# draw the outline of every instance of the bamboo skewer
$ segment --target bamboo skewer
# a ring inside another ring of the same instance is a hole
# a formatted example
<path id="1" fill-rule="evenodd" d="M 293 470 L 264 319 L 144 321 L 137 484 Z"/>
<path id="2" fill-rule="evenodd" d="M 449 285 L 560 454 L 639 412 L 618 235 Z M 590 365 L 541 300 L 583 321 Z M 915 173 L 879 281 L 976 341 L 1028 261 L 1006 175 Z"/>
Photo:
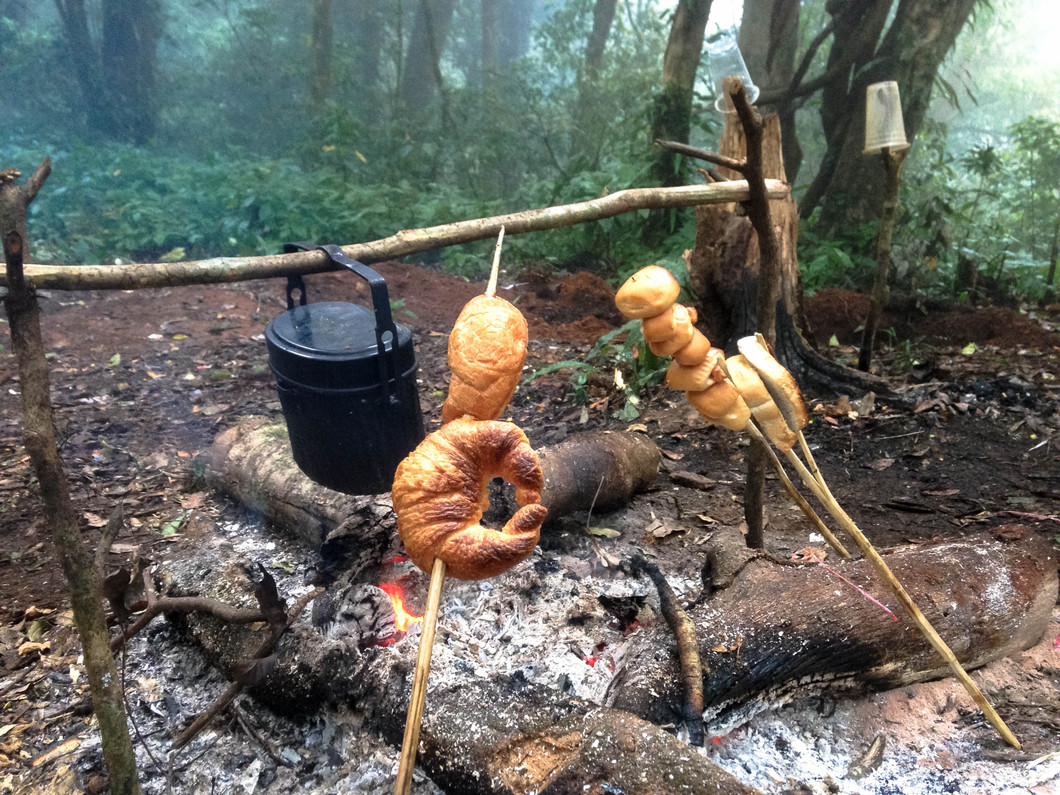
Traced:
<path id="1" fill-rule="evenodd" d="M 796 490 L 764 433 L 754 423 L 749 423 L 746 428 L 748 434 L 762 443 L 770 458 L 771 463 L 776 474 L 788 495 L 811 521 L 835 552 L 842 558 L 850 558 L 850 554 L 843 545 L 827 526 L 805 498 Z"/>
<path id="2" fill-rule="evenodd" d="M 439 557 L 435 557 L 432 569 L 427 602 L 424 615 L 402 745 L 397 776 L 393 795 L 407 795 L 410 788 L 418 746 L 427 687 L 437 619 L 440 607 L 441 592 L 446 572 L 446 562 Z M 505 229 L 501 226 L 496 244 L 491 270 L 485 293 L 490 299 L 495 295 L 499 272 L 499 266 Z"/>
<path id="3" fill-rule="evenodd" d="M 491 270 L 485 293 L 486 297 L 491 298 L 495 296 L 499 272 L 499 265 L 505 231 L 503 224 L 500 228 L 495 246 L 494 256 L 492 261 Z"/>
<path id="4" fill-rule="evenodd" d="M 439 613 L 441 593 L 447 566 L 442 559 L 436 557 L 433 565 L 426 608 L 424 615 L 405 728 L 394 795 L 407 795 L 410 788 L 419 739 L 437 619 Z"/>

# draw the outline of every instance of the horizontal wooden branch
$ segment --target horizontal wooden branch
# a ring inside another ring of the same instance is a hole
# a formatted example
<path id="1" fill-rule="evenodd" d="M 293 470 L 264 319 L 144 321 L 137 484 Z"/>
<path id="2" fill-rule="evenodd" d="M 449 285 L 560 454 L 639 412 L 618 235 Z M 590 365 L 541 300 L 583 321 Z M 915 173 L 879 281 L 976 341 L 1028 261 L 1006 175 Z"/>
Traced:
<path id="1" fill-rule="evenodd" d="M 508 235 L 549 230 L 607 218 L 644 209 L 670 208 L 746 201 L 749 196 L 747 181 L 731 181 L 716 184 L 628 189 L 580 203 L 550 207 L 399 232 L 389 237 L 366 243 L 343 246 L 344 254 L 366 263 L 379 262 L 424 251 L 496 237 L 502 226 Z M 232 257 L 173 263 L 149 263 L 93 266 L 25 265 L 25 280 L 31 287 L 57 290 L 102 290 L 152 288 L 199 284 L 224 283 L 337 270 L 323 251 L 251 257 Z M 768 198 L 779 199 L 789 195 L 788 185 L 776 180 L 767 180 Z M 0 274 L 0 285 L 7 286 L 4 277 Z"/>

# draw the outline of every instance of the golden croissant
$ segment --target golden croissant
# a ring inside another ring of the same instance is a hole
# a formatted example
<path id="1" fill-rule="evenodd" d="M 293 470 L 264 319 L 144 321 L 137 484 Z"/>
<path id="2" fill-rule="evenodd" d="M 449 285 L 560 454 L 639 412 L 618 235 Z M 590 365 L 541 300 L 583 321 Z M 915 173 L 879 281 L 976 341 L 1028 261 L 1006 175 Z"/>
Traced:
<path id="1" fill-rule="evenodd" d="M 530 555 L 537 543 L 547 510 L 539 501 L 544 479 L 540 464 L 524 433 L 514 424 L 493 420 L 480 421 L 461 416 L 428 436 L 397 468 L 392 493 L 399 533 L 410 559 L 421 569 L 430 573 L 436 556 L 447 564 L 447 574 L 460 579 L 480 579 L 496 576 Z M 489 507 L 488 484 L 497 475 L 514 485 L 516 499 L 520 507 L 500 531 L 480 525 L 484 511 Z"/>

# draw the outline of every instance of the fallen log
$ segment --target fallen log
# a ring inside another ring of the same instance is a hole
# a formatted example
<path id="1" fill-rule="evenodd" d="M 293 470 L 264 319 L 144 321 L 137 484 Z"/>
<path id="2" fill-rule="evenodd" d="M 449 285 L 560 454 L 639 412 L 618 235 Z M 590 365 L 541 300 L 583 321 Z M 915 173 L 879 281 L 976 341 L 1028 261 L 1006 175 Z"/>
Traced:
<path id="1" fill-rule="evenodd" d="M 749 795 L 756 792 L 662 729 L 629 713 L 572 697 L 514 674 L 483 679 L 471 673 L 468 661 L 443 645 L 435 657 L 417 759 L 419 767 L 445 791 L 465 795 L 562 795 L 587 792 L 622 792 L 632 795 L 709 792 L 724 795 Z M 412 676 L 416 636 L 388 646 L 363 641 L 363 628 L 352 625 L 381 618 L 371 607 L 362 612 L 363 594 L 352 601 L 347 593 L 341 613 L 325 624 L 300 620 L 283 639 L 272 674 L 246 691 L 281 714 L 300 719 L 328 706 L 355 710 L 364 726 L 397 747 L 401 744 Z M 251 587 L 246 561 L 237 560 L 229 542 L 219 535 L 197 538 L 179 546 L 160 566 L 159 577 L 165 596 L 235 594 L 244 603 Z M 200 643 L 207 657 L 229 678 L 236 678 L 240 662 L 259 646 L 267 630 L 246 625 L 225 625 L 213 615 L 181 614 L 169 617 Z"/>
<path id="2" fill-rule="evenodd" d="M 355 543 L 363 560 L 379 561 L 397 535 L 389 495 L 350 496 L 319 486 L 303 474 L 293 460 L 284 424 L 253 416 L 220 434 L 209 452 L 206 474 L 209 483 L 250 508 L 261 512 L 269 522 L 315 548 L 324 548 L 326 558 L 344 557 L 349 545 Z M 644 434 L 605 431 L 575 435 L 556 445 L 538 450 L 546 483 L 541 501 L 549 510 L 550 521 L 580 510 L 616 508 L 655 481 L 661 456 L 657 446 Z"/>
<path id="3" fill-rule="evenodd" d="M 464 681 L 431 690 L 420 736 L 421 748 L 417 761 L 434 782 L 449 793 L 504 795 L 580 795 L 585 792 L 636 795 L 707 793 L 719 795 L 749 795 L 756 792 L 661 728 L 626 712 L 575 699 L 559 698 L 549 690 L 509 681 L 483 681 L 464 677 Z M 398 709 L 407 697 L 389 699 L 372 720 L 386 741 L 400 744 L 405 711 Z"/>
<path id="4" fill-rule="evenodd" d="M 893 611 L 893 616 L 820 565 L 781 565 L 763 556 L 743 553 L 745 564 L 738 572 L 710 571 L 711 580 L 727 586 L 688 611 L 696 626 L 703 668 L 704 718 L 709 730 L 720 734 L 761 710 L 822 690 L 880 690 L 947 676 L 948 669 L 865 560 L 828 561 L 830 567 Z M 1034 644 L 1044 631 L 1057 596 L 1057 560 L 1043 538 L 1011 543 L 984 536 L 972 539 L 898 549 L 884 555 L 888 564 L 965 667 L 971 670 Z M 606 703 L 660 724 L 681 721 L 682 694 L 676 646 L 667 627 L 660 623 L 635 636 L 609 689 Z M 723 551 L 709 560 L 740 559 Z"/>

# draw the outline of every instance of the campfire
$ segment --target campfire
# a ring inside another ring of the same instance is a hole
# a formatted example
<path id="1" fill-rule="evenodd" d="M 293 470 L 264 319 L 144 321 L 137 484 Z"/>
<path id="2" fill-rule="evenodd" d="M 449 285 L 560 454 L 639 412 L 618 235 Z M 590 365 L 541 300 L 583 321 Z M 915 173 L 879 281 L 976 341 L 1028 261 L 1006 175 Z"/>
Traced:
<path id="1" fill-rule="evenodd" d="M 379 584 L 380 589 L 387 593 L 394 611 L 395 628 L 398 633 L 407 633 L 412 626 L 423 621 L 423 616 L 415 616 L 407 611 L 404 591 L 401 585 L 395 582 L 388 582 Z M 395 637 L 391 642 L 398 639 Z"/>

